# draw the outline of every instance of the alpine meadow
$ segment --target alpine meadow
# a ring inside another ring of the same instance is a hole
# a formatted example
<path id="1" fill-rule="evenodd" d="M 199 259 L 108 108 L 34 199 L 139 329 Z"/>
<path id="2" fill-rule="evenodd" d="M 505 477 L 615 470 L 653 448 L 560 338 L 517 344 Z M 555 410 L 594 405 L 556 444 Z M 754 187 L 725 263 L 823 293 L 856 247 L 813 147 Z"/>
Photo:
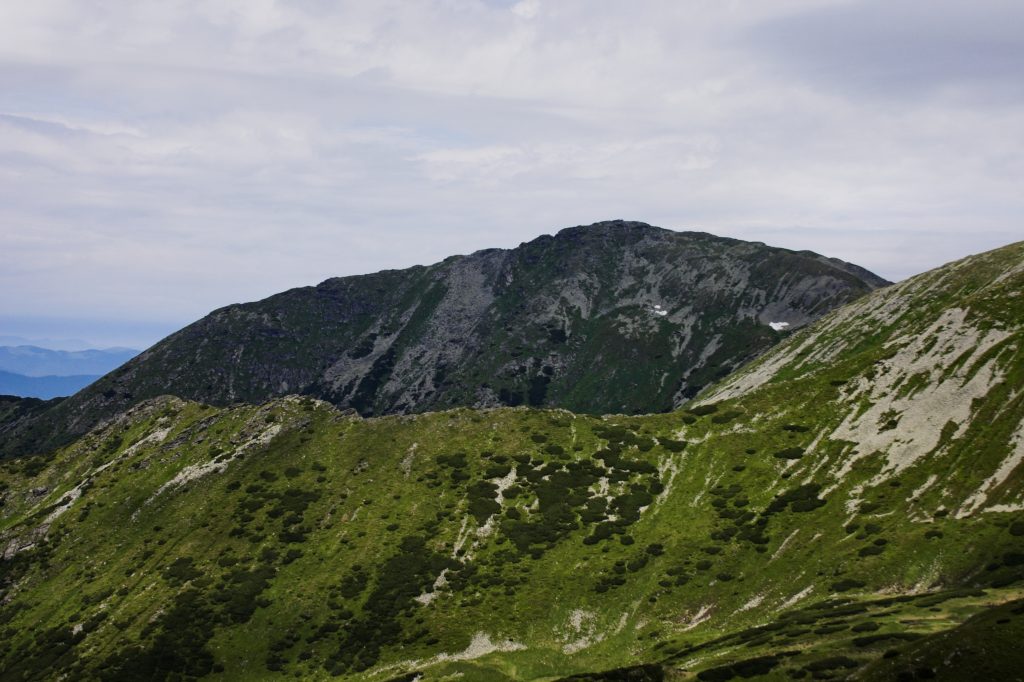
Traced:
<path id="1" fill-rule="evenodd" d="M 892 285 L 857 267 L 811 254 L 621 222 L 568 230 L 510 251 L 488 251 L 425 268 L 338 280 L 212 313 L 70 399 L 6 404 L 3 414 L 8 456 L 2 463 L 0 669 L 11 680 L 347 679 L 369 682 L 547 680 L 1016 680 L 1024 662 L 1024 347 L 1024 242 L 974 255 Z M 375 287 L 384 287 L 392 298 L 371 307 Z"/>

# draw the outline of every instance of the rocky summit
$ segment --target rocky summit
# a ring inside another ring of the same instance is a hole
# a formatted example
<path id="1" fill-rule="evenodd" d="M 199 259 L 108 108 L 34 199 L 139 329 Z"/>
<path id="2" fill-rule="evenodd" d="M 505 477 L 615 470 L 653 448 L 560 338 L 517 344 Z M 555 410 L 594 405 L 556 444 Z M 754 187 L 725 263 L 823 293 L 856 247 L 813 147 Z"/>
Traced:
<path id="1" fill-rule="evenodd" d="M 0 670 L 4 679 L 165 680 L 549 681 L 908 680 L 1019 680 L 1024 662 L 1024 366 L 1024 242 L 977 255 L 882 289 L 853 268 L 814 256 L 628 224 L 573 229 L 510 252 L 486 252 L 421 269 L 341 280 L 219 312 L 158 346 L 98 389 L 118 396 L 149 367 L 167 367 L 166 386 L 210 387 L 228 407 L 167 396 L 141 400 L 52 454 L 5 460 L 0 515 Z M 659 387 L 632 348 L 665 348 L 662 360 L 679 358 L 699 332 L 712 350 L 682 381 L 651 394 L 662 414 L 585 414 L 643 408 L 637 386 Z M 775 341 L 769 322 L 801 327 L 756 359 L 679 406 L 689 389 L 710 381 L 735 328 Z M 477 339 L 490 337 L 525 375 L 482 374 L 469 407 L 418 413 L 476 372 L 473 357 L 500 357 Z M 564 377 L 601 349 L 606 380 L 573 411 L 543 406 L 577 396 Z M 423 338 L 436 340 L 424 364 L 447 372 L 399 389 L 394 377 L 415 375 L 410 353 Z M 220 341 L 199 333 L 218 327 L 247 340 L 214 383 Z M 343 308 L 353 321 L 343 355 L 327 352 L 333 315 Z M 534 326 L 475 325 L 456 311 L 484 310 L 483 319 L 534 319 Z M 294 368 L 286 386 L 257 371 L 274 350 L 277 366 Z M 607 280 L 579 274 L 601 253 Z M 500 407 L 502 389 L 523 395 L 520 407 Z M 536 377 L 549 377 L 542 399 L 528 399 Z M 696 306 L 722 315 L 686 325 Z M 307 391 L 257 403 L 259 391 Z M 307 376 L 300 369 L 322 355 L 331 359 Z M 298 332 L 318 335 L 307 347 L 294 342 Z M 362 361 L 367 369 L 360 379 L 344 373 Z M 853 301 L 811 321 L 844 296 Z M 392 348 L 386 371 L 372 374 Z"/>
<path id="2" fill-rule="evenodd" d="M 704 387 L 770 347 L 787 333 L 887 283 L 860 267 L 808 252 L 798 252 L 694 232 L 675 232 L 635 222 L 614 221 L 566 229 L 508 250 L 495 249 L 450 258 L 432 266 L 328 280 L 317 286 L 291 290 L 261 301 L 222 308 L 171 336 L 38 419 L 0 425 L 0 454 L 13 455 L 52 449 L 143 400 L 167 394 L 214 405 L 254 404 L 289 394 L 305 394 L 366 416 L 417 413 L 460 406 L 481 407 L 514 406 L 559 407 L 588 414 L 661 412 L 678 407 Z"/>

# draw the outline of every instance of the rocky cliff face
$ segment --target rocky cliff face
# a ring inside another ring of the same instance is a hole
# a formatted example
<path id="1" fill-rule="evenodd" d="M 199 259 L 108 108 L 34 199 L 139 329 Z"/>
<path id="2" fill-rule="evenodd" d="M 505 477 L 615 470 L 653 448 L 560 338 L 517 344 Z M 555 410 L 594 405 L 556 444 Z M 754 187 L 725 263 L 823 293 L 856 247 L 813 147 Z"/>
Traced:
<path id="1" fill-rule="evenodd" d="M 328 280 L 315 287 L 294 289 L 259 302 L 228 306 L 179 331 L 48 414 L 54 438 L 42 445 L 51 446 L 142 400 L 167 393 L 216 405 L 238 402 L 256 403 L 291 393 L 309 394 L 365 416 L 422 412 L 458 406 L 554 406 L 587 413 L 649 413 L 672 409 L 778 341 L 785 334 L 768 325 L 795 329 L 887 283 L 859 267 L 807 252 L 797 252 L 694 232 L 674 232 L 635 222 L 616 221 L 566 229 L 508 250 L 490 250 L 450 258 L 432 266 Z M 4 450 L 9 455 L 29 447 L 18 431 L 23 425 L 6 430 Z"/>

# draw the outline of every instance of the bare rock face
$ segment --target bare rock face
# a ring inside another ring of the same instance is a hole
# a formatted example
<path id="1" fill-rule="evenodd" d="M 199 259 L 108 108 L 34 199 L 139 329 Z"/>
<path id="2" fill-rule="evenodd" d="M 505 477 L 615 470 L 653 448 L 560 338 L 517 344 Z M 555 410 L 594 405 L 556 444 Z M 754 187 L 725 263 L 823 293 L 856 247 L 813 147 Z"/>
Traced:
<path id="1" fill-rule="evenodd" d="M 457 406 L 527 405 L 561 407 L 584 413 L 636 413 L 665 411 L 679 405 L 796 329 L 888 282 L 859 267 L 809 252 L 798 252 L 695 232 L 675 232 L 635 222 L 614 221 L 569 228 L 507 250 L 494 249 L 450 258 L 431 266 L 327 280 L 318 286 L 294 289 L 258 302 L 228 306 L 179 331 L 88 388 L 39 415 L 0 426 L 0 454 L 10 455 L 51 448 L 138 402 L 164 393 L 218 405 L 259 401 L 302 392 L 368 416 L 429 411 Z"/>

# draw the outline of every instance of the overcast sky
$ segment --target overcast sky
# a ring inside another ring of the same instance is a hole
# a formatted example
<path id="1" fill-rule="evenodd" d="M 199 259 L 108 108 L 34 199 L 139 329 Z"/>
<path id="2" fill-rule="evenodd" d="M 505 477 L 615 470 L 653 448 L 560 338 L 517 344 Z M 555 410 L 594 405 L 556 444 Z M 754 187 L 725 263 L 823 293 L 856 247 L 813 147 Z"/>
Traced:
<path id="1" fill-rule="evenodd" d="M 509 247 L 559 228 L 613 218 L 637 219 L 673 229 L 696 229 L 844 258 L 896 280 L 965 255 L 1024 238 L 1024 6 L 1020 0 L 631 0 L 382 0 L 350 2 L 319 0 L 34 0 L 0 3 L 0 336 L 80 338 L 91 344 L 144 346 L 216 307 L 339 276 L 407 266 L 491 246 Z"/>

